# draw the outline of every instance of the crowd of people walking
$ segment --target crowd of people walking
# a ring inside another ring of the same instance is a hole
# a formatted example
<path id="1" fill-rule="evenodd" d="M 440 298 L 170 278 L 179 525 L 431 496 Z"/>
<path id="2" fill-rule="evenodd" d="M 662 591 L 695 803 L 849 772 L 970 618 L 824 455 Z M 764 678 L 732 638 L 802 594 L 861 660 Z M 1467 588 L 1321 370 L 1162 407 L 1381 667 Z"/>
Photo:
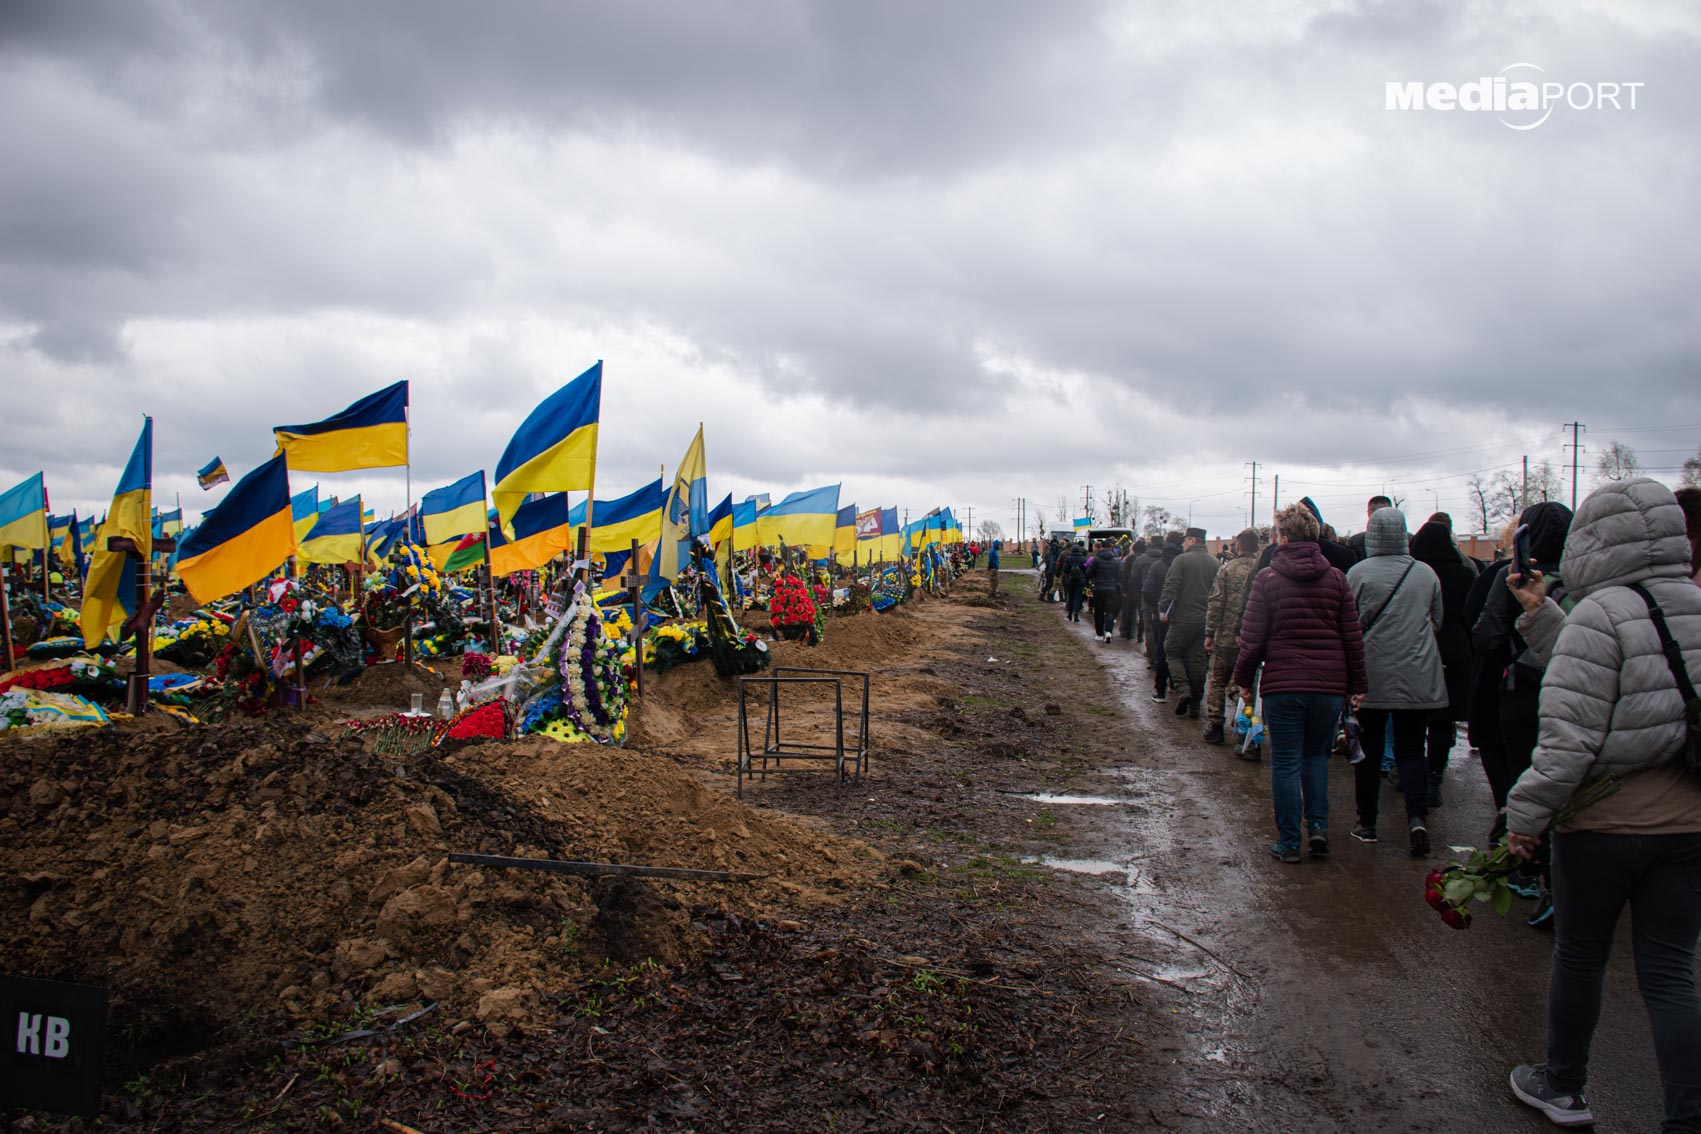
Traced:
<path id="1" fill-rule="evenodd" d="M 1194 527 L 1126 545 L 1050 542 L 1040 559 L 1042 597 L 1062 600 L 1072 621 L 1090 603 L 1096 641 L 1141 647 L 1152 670 L 1152 700 L 1201 723 L 1203 742 L 1227 743 L 1229 705 L 1260 715 L 1266 730 L 1275 833 L 1268 855 L 1286 865 L 1330 854 L 1329 758 L 1340 751 L 1354 764 L 1353 839 L 1372 844 L 1384 838 L 1383 783 L 1397 784 L 1411 856 L 1430 856 L 1429 815 L 1440 806 L 1461 723 L 1496 806 L 1490 842 L 1504 841 L 1524 864 L 1511 880 L 1515 892 L 1537 901 L 1528 924 L 1557 931 L 1549 996 L 1547 1060 L 1514 1069 L 1512 1092 L 1562 1126 L 1593 1123 L 1583 1086 L 1615 925 L 1628 905 L 1638 980 L 1652 1025 L 1670 1131 L 1701 1131 L 1701 1004 L 1693 969 L 1701 918 L 1701 664 L 1701 491 L 1638 478 L 1604 484 L 1572 511 L 1556 501 L 1533 504 L 1508 526 L 1492 561 L 1476 561 L 1459 549 L 1448 515 L 1436 512 L 1415 530 L 1386 496 L 1369 499 L 1364 530 L 1341 541 L 1309 497 L 1276 513 L 1269 540 L 1247 528 L 1212 553 L 1204 530 Z M 1555 828 L 1574 792 L 1606 774 L 1618 790 Z M 1261 760 L 1257 746 L 1240 745 L 1243 759 Z"/>

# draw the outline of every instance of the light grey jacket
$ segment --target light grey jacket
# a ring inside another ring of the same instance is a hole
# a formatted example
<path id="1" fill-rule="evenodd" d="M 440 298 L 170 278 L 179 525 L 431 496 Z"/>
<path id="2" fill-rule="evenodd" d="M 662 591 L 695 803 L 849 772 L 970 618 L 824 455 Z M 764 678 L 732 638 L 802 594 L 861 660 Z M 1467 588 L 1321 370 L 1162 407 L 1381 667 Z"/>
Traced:
<path id="1" fill-rule="evenodd" d="M 1365 535 L 1366 559 L 1350 568 L 1346 577 L 1357 605 L 1360 622 L 1374 620 L 1364 633 L 1364 651 L 1370 686 L 1362 707 L 1377 709 L 1441 709 L 1449 704 L 1440 652 L 1436 635 L 1444 617 L 1441 587 L 1433 569 L 1409 556 L 1405 516 L 1397 509 L 1383 507 L 1370 516 Z"/>
<path id="2" fill-rule="evenodd" d="M 1539 835 L 1582 783 L 1604 773 L 1623 775 L 1659 766 L 1681 753 L 1685 731 L 1681 701 L 1646 606 L 1628 584 L 1641 582 L 1656 600 L 1682 650 L 1692 680 L 1701 679 L 1701 589 L 1689 581 L 1690 552 L 1682 511 L 1668 487 L 1644 477 L 1602 486 L 1583 502 L 1572 522 L 1563 555 L 1568 592 L 1579 599 L 1559 631 L 1541 688 L 1539 738 L 1531 767 L 1516 782 L 1507 801 L 1509 828 L 1517 834 Z M 1552 612 L 1542 616 L 1552 626 Z"/>

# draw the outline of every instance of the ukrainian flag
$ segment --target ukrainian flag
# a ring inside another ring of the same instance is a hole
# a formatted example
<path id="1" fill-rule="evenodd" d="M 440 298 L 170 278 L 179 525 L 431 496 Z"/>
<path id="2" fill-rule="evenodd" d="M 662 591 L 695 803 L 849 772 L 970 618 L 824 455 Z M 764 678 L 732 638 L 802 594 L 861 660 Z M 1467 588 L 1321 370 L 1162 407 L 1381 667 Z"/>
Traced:
<path id="1" fill-rule="evenodd" d="M 660 478 L 626 496 L 609 501 L 595 501 L 592 513 L 588 547 L 589 552 L 607 554 L 624 551 L 630 552 L 632 539 L 637 539 L 642 546 L 656 541 L 660 531 L 666 495 Z M 586 506 L 582 500 L 571 512 L 571 521 L 574 528 L 581 528 L 585 525 Z"/>
<path id="2" fill-rule="evenodd" d="M 730 494 L 709 513 L 708 522 L 709 527 L 708 540 L 711 545 L 718 546 L 733 536 L 735 524 L 732 498 Z"/>
<path id="3" fill-rule="evenodd" d="M 655 572 L 657 577 L 671 581 L 677 578 L 681 564 L 688 561 L 690 541 L 708 535 L 710 528 L 707 498 L 703 429 L 701 424 L 679 466 L 666 502 Z"/>
<path id="4" fill-rule="evenodd" d="M 492 575 L 503 576 L 519 571 L 535 569 L 572 547 L 572 527 L 567 493 L 563 491 L 522 503 L 513 515 L 510 527 L 514 536 L 510 541 L 494 523 L 489 530 L 488 543 Z"/>
<path id="5" fill-rule="evenodd" d="M 895 506 L 882 509 L 880 517 L 881 531 L 879 553 L 881 562 L 897 562 L 902 556 L 902 536 L 900 530 L 898 510 Z"/>
<path id="6" fill-rule="evenodd" d="M 755 500 L 748 500 L 733 507 L 733 535 L 735 546 L 749 548 L 756 546 L 758 542 L 758 528 L 759 506 Z"/>
<path id="7" fill-rule="evenodd" d="M 407 411 L 409 400 L 408 381 L 400 381 L 354 403 L 338 414 L 321 422 L 273 427 L 280 455 L 284 455 L 293 471 L 338 472 L 405 465 L 408 461 Z"/>
<path id="8" fill-rule="evenodd" d="M 361 497 L 357 496 L 350 501 L 339 503 L 320 515 L 308 539 L 300 543 L 295 554 L 299 562 L 328 564 L 359 563 L 364 560 L 364 534 L 361 521 L 362 508 Z"/>
<path id="9" fill-rule="evenodd" d="M 768 510 L 771 506 L 770 494 L 766 493 L 760 493 L 747 497 L 745 503 L 749 503 L 754 504 L 757 514 Z"/>
<path id="10" fill-rule="evenodd" d="M 0 545 L 37 549 L 49 547 L 49 526 L 47 499 L 43 473 L 39 472 L 0 495 Z"/>
<path id="11" fill-rule="evenodd" d="M 855 504 L 838 510 L 833 545 L 833 550 L 841 560 L 849 560 L 856 550 L 857 534 L 857 508 Z"/>
<path id="12" fill-rule="evenodd" d="M 230 478 L 227 470 L 221 458 L 216 456 L 197 472 L 197 479 L 200 486 L 203 490 L 208 490 L 219 484 L 228 482 Z"/>
<path id="13" fill-rule="evenodd" d="M 52 558 L 68 565 L 74 562 L 72 547 L 76 526 L 75 513 L 64 516 L 48 515 L 48 529 Z"/>
<path id="14" fill-rule="evenodd" d="M 167 537 L 179 534 L 183 531 L 182 512 L 180 508 L 169 512 L 160 513 L 157 519 L 156 528 L 156 535 L 160 537 Z"/>
<path id="15" fill-rule="evenodd" d="M 530 492 L 594 491 L 602 370 L 600 361 L 541 403 L 521 424 L 496 466 L 492 497 L 498 512 L 499 527 L 509 531 L 512 519 Z"/>
<path id="16" fill-rule="evenodd" d="M 244 476 L 178 547 L 178 574 L 197 603 L 208 603 L 240 590 L 264 578 L 296 552 L 286 456 L 281 453 Z"/>
<path id="17" fill-rule="evenodd" d="M 427 492 L 421 499 L 419 509 L 423 519 L 426 542 L 429 546 L 458 541 L 463 535 L 484 531 L 486 521 L 485 477 L 482 469 L 447 486 Z"/>
<path id="18" fill-rule="evenodd" d="M 305 539 L 317 521 L 319 513 L 317 497 L 317 483 L 310 488 L 292 497 L 291 504 L 294 537 L 298 543 Z"/>
<path id="19" fill-rule="evenodd" d="M 758 542 L 764 546 L 777 546 L 782 540 L 789 546 L 814 545 L 829 547 L 833 544 L 837 523 L 839 484 L 816 489 L 793 493 L 758 516 Z"/>
<path id="20" fill-rule="evenodd" d="M 80 623 L 86 647 L 97 646 L 134 611 L 137 559 L 127 552 L 108 550 L 107 541 L 116 537 L 134 540 L 137 552 L 144 560 L 152 555 L 151 504 L 152 419 L 148 416 L 132 453 L 120 477 L 106 518 L 100 529 L 86 581 Z"/>

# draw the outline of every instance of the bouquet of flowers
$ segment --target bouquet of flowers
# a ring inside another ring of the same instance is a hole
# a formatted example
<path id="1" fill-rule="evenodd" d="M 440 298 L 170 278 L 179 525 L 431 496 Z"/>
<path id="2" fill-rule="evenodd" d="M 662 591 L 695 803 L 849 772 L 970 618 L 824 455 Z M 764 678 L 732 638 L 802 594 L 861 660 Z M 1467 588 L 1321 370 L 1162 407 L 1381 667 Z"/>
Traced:
<path id="1" fill-rule="evenodd" d="M 1452 863 L 1439 870 L 1429 872 L 1425 879 L 1425 896 L 1427 904 L 1438 913 L 1443 922 L 1454 929 L 1468 929 L 1472 919 L 1469 907 L 1471 902 L 1488 902 L 1495 913 L 1505 916 L 1511 907 L 1514 897 L 1506 879 L 1519 868 L 1520 862 L 1503 840 L 1498 846 L 1487 852 L 1471 848 L 1453 848 L 1468 853 L 1467 861 Z M 1573 820 L 1577 815 L 1616 792 L 1620 785 L 1612 776 L 1605 775 L 1589 781 L 1578 788 L 1568 805 L 1555 815 L 1544 833 Z"/>
<path id="2" fill-rule="evenodd" d="M 559 716 L 542 721 L 541 733 L 558 738 L 619 744 L 625 737 L 628 693 L 627 681 L 620 657 L 621 647 L 602 633 L 601 613 L 582 586 L 577 591 L 557 661 L 562 690 Z"/>
<path id="3" fill-rule="evenodd" d="M 784 569 L 774 582 L 773 594 L 769 603 L 770 623 L 775 632 L 781 636 L 796 639 L 815 636 L 816 604 L 803 580 L 788 569 Z"/>
<path id="4" fill-rule="evenodd" d="M 176 664 L 193 667 L 201 667 L 210 663 L 228 636 L 229 627 L 220 620 L 204 617 L 198 617 L 175 624 L 162 631 L 153 640 L 153 655 Z"/>

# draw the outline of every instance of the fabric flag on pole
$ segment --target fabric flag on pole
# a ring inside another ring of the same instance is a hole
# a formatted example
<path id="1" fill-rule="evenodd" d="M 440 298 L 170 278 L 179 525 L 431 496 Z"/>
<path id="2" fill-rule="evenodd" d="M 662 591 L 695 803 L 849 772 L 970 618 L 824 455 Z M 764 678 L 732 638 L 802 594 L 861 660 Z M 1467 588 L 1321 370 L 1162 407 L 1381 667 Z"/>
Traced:
<path id="1" fill-rule="evenodd" d="M 409 403 L 409 383 L 403 380 L 359 400 L 328 420 L 304 424 L 273 427 L 279 454 L 284 455 L 291 471 L 338 472 L 406 465 L 408 461 L 407 411 Z"/>
<path id="2" fill-rule="evenodd" d="M 484 473 L 481 469 L 445 487 L 428 491 L 420 500 L 419 510 L 423 520 L 426 541 L 430 546 L 455 541 L 469 533 L 481 533 L 485 530 L 486 518 L 485 481 Z"/>
<path id="3" fill-rule="evenodd" d="M 328 564 L 359 563 L 364 561 L 364 535 L 361 519 L 361 498 L 357 496 L 350 500 L 339 503 L 320 515 L 308 539 L 301 542 L 295 554 L 299 562 Z"/>
<path id="4" fill-rule="evenodd" d="M 881 534 L 881 512 L 878 508 L 864 512 L 858 512 L 855 518 L 856 537 L 860 540 L 870 540 L 879 538 Z"/>
<path id="5" fill-rule="evenodd" d="M 57 516 L 49 514 L 48 519 L 48 528 L 49 548 L 53 559 L 62 562 L 70 563 L 69 552 L 71 537 L 75 527 L 75 515 Z"/>
<path id="6" fill-rule="evenodd" d="M 677 578 L 682 564 L 689 562 L 689 547 L 694 539 L 708 535 L 709 527 L 703 430 L 701 424 L 679 465 L 667 498 L 660 526 L 660 540 L 655 570 L 657 577 L 671 581 Z M 593 522 L 601 524 L 601 516 L 593 516 Z"/>
<path id="7" fill-rule="evenodd" d="M 296 552 L 286 457 L 278 454 L 240 479 L 223 499 L 179 545 L 177 572 L 197 603 L 207 603 L 239 591 L 266 577 Z"/>
<path id="8" fill-rule="evenodd" d="M 48 503 L 43 473 L 39 472 L 0 495 L 0 546 L 12 546 L 33 549 L 42 549 L 49 546 Z"/>
<path id="9" fill-rule="evenodd" d="M 592 511 L 588 547 L 589 552 L 607 554 L 620 551 L 630 551 L 632 539 L 637 539 L 641 545 L 653 542 L 658 538 L 666 494 L 660 478 L 624 497 L 606 501 L 596 500 Z M 571 524 L 575 529 L 585 526 L 586 504 L 582 501 L 571 510 Z"/>
<path id="10" fill-rule="evenodd" d="M 80 623 L 86 647 L 95 648 L 134 611 L 137 561 L 129 552 L 108 550 L 107 540 L 123 537 L 135 541 L 137 553 L 145 559 L 152 553 L 151 506 L 152 418 L 147 417 L 134 449 L 120 477 L 109 510 L 92 551 L 93 556 L 85 584 Z"/>
<path id="11" fill-rule="evenodd" d="M 833 545 L 833 550 L 839 558 L 848 560 L 856 550 L 857 532 L 857 509 L 854 504 L 838 510 Z"/>
<path id="12" fill-rule="evenodd" d="M 475 532 L 463 536 L 451 550 L 440 569 L 447 572 L 454 572 L 476 567 L 485 562 L 485 547 L 487 532 Z"/>
<path id="13" fill-rule="evenodd" d="M 227 470 L 221 458 L 216 456 L 197 472 L 197 480 L 202 490 L 209 490 L 216 485 L 229 482 L 230 478 Z"/>
<path id="14" fill-rule="evenodd" d="M 1079 517 L 1073 519 L 1073 527 L 1078 530 L 1092 527 L 1092 521 L 1090 517 Z"/>
<path id="15" fill-rule="evenodd" d="M 758 504 L 754 501 L 748 500 L 733 507 L 734 538 L 735 546 L 743 548 L 752 548 L 758 544 L 758 521 L 759 513 Z"/>
<path id="16" fill-rule="evenodd" d="M 837 523 L 839 484 L 793 493 L 758 516 L 758 542 L 765 546 L 777 546 L 782 540 L 789 546 L 811 545 L 832 546 Z"/>
<path id="17" fill-rule="evenodd" d="M 896 562 L 903 556 L 902 537 L 899 521 L 898 510 L 895 506 L 881 510 L 881 536 L 880 557 L 883 562 Z"/>
<path id="18" fill-rule="evenodd" d="M 759 514 L 767 510 L 772 506 L 769 493 L 761 493 L 748 496 L 744 502 L 755 506 L 755 511 Z"/>
<path id="19" fill-rule="evenodd" d="M 367 550 L 368 560 L 375 565 L 381 565 L 397 544 L 404 542 L 410 542 L 416 545 L 424 545 L 423 523 L 417 517 L 417 505 L 402 516 L 376 523 L 367 532 Z"/>
<path id="20" fill-rule="evenodd" d="M 319 513 L 317 494 L 318 484 L 297 494 L 291 498 L 292 518 L 295 537 L 298 543 L 306 538 L 309 532 L 317 521 Z"/>
<path id="21" fill-rule="evenodd" d="M 565 491 L 546 495 L 541 500 L 523 502 L 513 515 L 510 527 L 515 537 L 510 540 L 494 525 L 489 532 L 491 570 L 494 575 L 503 576 L 519 571 L 535 569 L 572 546 L 572 532 L 567 495 Z"/>
<path id="22" fill-rule="evenodd" d="M 498 526 L 508 533 L 514 516 L 529 492 L 594 491 L 602 374 L 601 360 L 538 405 L 520 426 L 497 463 L 491 497 L 498 511 Z"/>
<path id="23" fill-rule="evenodd" d="M 708 519 L 709 530 L 708 541 L 711 545 L 717 546 L 733 536 L 734 528 L 734 507 L 730 493 L 710 513 Z"/>
<path id="24" fill-rule="evenodd" d="M 160 513 L 155 524 L 155 531 L 156 537 L 170 537 L 180 534 L 183 529 L 182 513 L 181 509 L 175 509 L 171 511 Z"/>

